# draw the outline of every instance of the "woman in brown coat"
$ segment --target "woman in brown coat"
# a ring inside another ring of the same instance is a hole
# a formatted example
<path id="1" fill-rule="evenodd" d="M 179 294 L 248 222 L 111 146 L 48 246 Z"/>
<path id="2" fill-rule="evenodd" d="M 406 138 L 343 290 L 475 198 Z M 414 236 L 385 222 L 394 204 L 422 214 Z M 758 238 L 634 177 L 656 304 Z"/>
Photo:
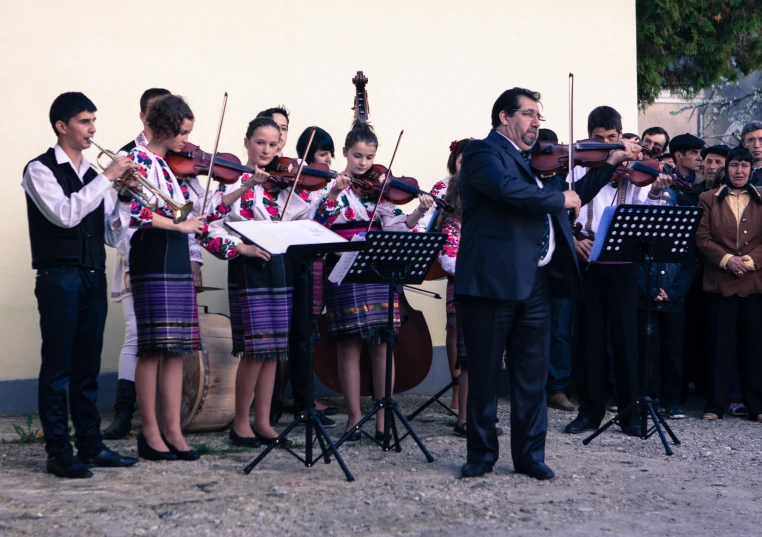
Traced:
<path id="1" fill-rule="evenodd" d="M 726 167 L 726 176 L 721 186 L 700 195 L 699 202 L 704 211 L 696 235 L 697 247 L 705 255 L 703 289 L 709 294 L 709 349 L 711 362 L 710 391 L 703 419 L 722 419 L 730 381 L 731 365 L 737 354 L 736 343 L 741 345 L 741 360 L 744 397 L 751 419 L 762 422 L 762 346 L 757 339 L 762 324 L 762 195 L 749 181 L 753 158 L 748 149 L 739 146 L 728 153 Z"/>

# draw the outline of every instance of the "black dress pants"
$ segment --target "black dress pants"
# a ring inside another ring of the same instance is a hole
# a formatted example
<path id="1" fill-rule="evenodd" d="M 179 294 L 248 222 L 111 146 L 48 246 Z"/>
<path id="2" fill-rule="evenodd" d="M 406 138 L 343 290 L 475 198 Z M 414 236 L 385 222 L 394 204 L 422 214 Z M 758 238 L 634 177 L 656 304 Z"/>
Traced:
<path id="1" fill-rule="evenodd" d="M 607 324 L 612 344 L 617 395 L 617 405 L 621 411 L 635 401 L 638 382 L 638 288 L 636 264 L 604 264 L 592 263 L 583 273 L 584 297 L 580 300 L 579 331 L 580 351 L 578 355 L 576 374 L 579 388 L 579 415 L 588 417 L 594 424 L 600 423 L 606 412 Z"/>
<path id="2" fill-rule="evenodd" d="M 497 409 L 498 381 L 504 350 L 507 350 L 508 366 L 510 377 L 511 411 L 510 422 L 512 459 L 516 468 L 543 461 L 547 427 L 547 411 L 545 389 L 548 367 L 550 343 L 550 295 L 546 269 L 538 269 L 533 291 L 527 299 L 520 301 L 505 301 L 469 296 L 458 296 L 457 317 L 462 327 L 468 364 L 467 439 L 467 463 L 495 463 L 500 456 L 495 421 Z"/>
<path id="3" fill-rule="evenodd" d="M 651 324 L 652 330 L 648 352 L 648 376 L 647 395 L 653 398 L 658 398 L 662 406 L 668 410 L 671 406 L 679 405 L 681 401 L 685 315 L 685 311 L 658 311 L 651 309 Z M 640 310 L 639 315 L 641 334 L 644 334 L 646 310 Z M 644 345 L 641 348 L 641 360 L 646 359 Z M 642 394 L 646 393 L 643 386 L 637 391 Z"/>
<path id="4" fill-rule="evenodd" d="M 309 287 L 312 283 L 309 277 L 309 271 L 312 261 L 305 261 L 301 258 L 292 258 L 293 290 L 293 296 L 288 356 L 289 362 L 289 370 L 295 409 L 300 410 L 306 408 L 306 403 L 312 404 L 312 402 L 306 402 L 305 397 L 308 380 L 313 371 L 307 371 L 307 356 L 308 338 L 312 337 L 312 328 L 310 320 L 312 316 L 312 305 L 307 296 Z"/>
<path id="5" fill-rule="evenodd" d="M 57 456 L 72 449 L 69 439 L 68 420 L 69 410 L 76 437 L 76 447 L 91 456 L 101 450 L 100 416 L 96 406 L 98 387 L 97 378 L 99 373 L 107 308 L 107 289 L 104 271 L 63 266 L 38 270 L 35 287 L 39 313 L 42 344 L 38 392 L 38 404 L 46 451 L 51 456 Z"/>
<path id="6" fill-rule="evenodd" d="M 708 332 L 711 369 L 709 375 L 709 395 L 705 410 L 721 417 L 727 404 L 733 361 L 740 355 L 740 372 L 744 399 L 749 411 L 749 417 L 753 420 L 762 413 L 762 346 L 759 342 L 759 333 L 762 326 L 762 294 L 752 294 L 745 297 L 733 296 L 727 297 L 714 293 L 707 293 L 709 306 L 709 328 Z M 736 343 L 740 342 L 740 354 Z"/>

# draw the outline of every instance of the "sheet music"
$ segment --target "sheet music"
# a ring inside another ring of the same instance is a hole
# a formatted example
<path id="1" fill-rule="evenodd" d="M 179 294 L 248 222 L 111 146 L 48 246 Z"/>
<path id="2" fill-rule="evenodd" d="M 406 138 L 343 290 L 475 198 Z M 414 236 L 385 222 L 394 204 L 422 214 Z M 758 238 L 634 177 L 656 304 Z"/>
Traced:
<path id="1" fill-rule="evenodd" d="M 338 262 L 328 277 L 328 280 L 337 285 L 340 285 L 358 256 L 360 252 L 344 252 L 341 256 Z M 365 240 L 365 233 L 361 233 L 353 237 L 350 242 L 359 242 Z"/>
<path id="2" fill-rule="evenodd" d="M 255 244 L 272 255 L 285 254 L 289 246 L 342 243 L 348 241 L 324 226 L 312 220 L 303 220 L 280 222 L 276 222 L 268 220 L 258 221 L 248 220 L 250 221 L 226 222 L 226 227 Z"/>

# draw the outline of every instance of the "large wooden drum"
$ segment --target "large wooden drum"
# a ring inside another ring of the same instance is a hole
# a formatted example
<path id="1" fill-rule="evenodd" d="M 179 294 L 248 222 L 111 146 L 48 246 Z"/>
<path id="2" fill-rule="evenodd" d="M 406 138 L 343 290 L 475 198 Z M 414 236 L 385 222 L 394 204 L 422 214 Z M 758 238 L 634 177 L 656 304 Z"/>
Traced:
<path id="1" fill-rule="evenodd" d="M 232 331 L 229 318 L 220 314 L 203 312 L 199 314 L 199 322 L 202 350 L 193 355 L 186 356 L 184 360 L 183 375 L 183 386 L 181 410 L 181 424 L 183 432 L 188 433 L 215 431 L 226 429 L 233 423 L 234 415 L 235 379 L 239 360 L 232 355 Z"/>

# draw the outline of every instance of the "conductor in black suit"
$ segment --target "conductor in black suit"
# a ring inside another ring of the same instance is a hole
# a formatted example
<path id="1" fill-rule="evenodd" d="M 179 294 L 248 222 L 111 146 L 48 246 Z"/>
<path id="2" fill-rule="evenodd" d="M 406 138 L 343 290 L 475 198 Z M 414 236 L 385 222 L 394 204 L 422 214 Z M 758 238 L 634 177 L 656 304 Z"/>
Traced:
<path id="1" fill-rule="evenodd" d="M 547 426 L 547 410 L 545 393 L 550 341 L 550 296 L 572 297 L 581 295 L 581 280 L 575 252 L 568 210 L 578 213 L 581 204 L 588 201 L 611 180 L 616 164 L 637 157 L 638 147 L 625 141 L 623 149 L 612 152 L 605 165 L 593 169 L 570 190 L 562 191 L 556 182 L 543 183 L 531 170 L 529 161 L 542 119 L 539 108 L 540 94 L 523 88 L 511 88 L 498 97 L 492 109 L 492 129 L 487 138 L 471 142 L 463 155 L 461 174 L 463 219 L 456 271 L 456 297 L 468 359 L 469 385 L 467 420 L 467 462 L 462 469 L 462 477 L 475 477 L 491 471 L 500 454 L 495 427 L 499 371 L 504 349 L 507 353 L 511 384 L 511 449 L 515 471 L 540 479 L 551 479 L 555 474 L 544 463 L 544 449 Z"/>

